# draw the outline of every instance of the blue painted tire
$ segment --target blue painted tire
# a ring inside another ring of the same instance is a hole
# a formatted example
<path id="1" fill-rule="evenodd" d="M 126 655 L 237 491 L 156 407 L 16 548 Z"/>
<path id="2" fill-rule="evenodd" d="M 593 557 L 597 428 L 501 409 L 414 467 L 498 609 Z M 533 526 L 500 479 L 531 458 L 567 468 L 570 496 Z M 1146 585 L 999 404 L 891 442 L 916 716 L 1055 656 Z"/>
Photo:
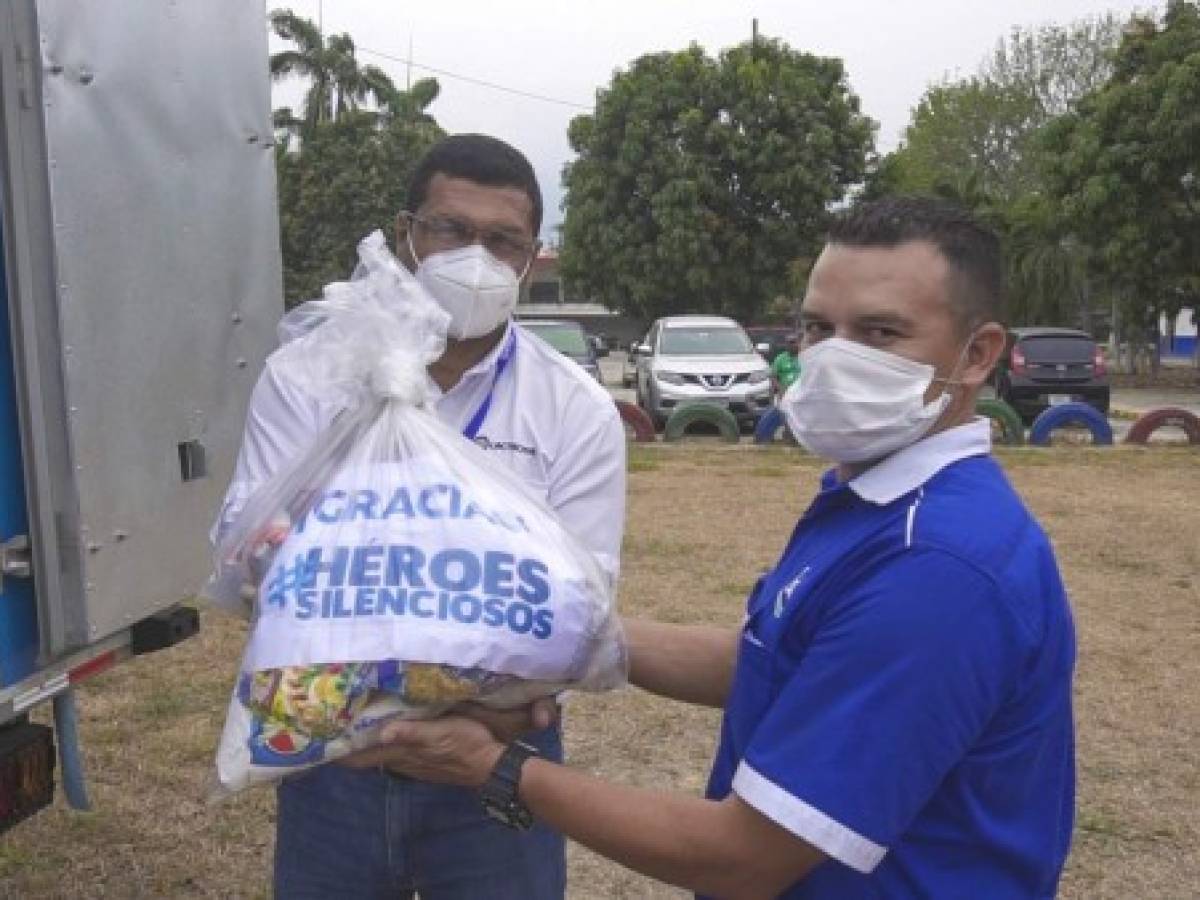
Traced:
<path id="1" fill-rule="evenodd" d="M 1101 446 L 1113 445 L 1113 433 L 1107 419 L 1093 407 L 1084 403 L 1073 402 L 1056 406 L 1049 407 L 1038 416 L 1031 427 L 1029 438 L 1031 444 L 1039 446 L 1049 446 L 1052 431 L 1067 424 L 1081 424 L 1088 428 L 1093 437 L 1093 444 Z"/>
<path id="2" fill-rule="evenodd" d="M 759 444 L 769 444 L 774 442 L 777 433 L 786 424 L 781 410 L 777 407 L 772 407 L 758 419 L 754 432 L 754 443 Z"/>

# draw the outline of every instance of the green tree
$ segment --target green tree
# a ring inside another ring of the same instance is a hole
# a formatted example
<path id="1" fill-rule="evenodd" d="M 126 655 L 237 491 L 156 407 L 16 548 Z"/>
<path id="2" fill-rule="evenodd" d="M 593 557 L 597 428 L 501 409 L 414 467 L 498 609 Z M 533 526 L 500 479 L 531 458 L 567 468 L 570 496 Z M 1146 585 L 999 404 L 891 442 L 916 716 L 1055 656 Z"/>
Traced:
<path id="1" fill-rule="evenodd" d="M 270 15 L 276 33 L 296 46 L 271 57 L 271 72 L 276 79 L 299 75 L 310 82 L 301 117 L 288 108 L 277 109 L 273 117 L 278 135 L 276 154 L 285 296 L 288 305 L 315 297 L 326 283 L 349 275 L 358 240 L 378 227 L 390 234 L 396 212 L 403 206 L 407 182 L 415 163 L 444 134 L 427 110 L 439 93 L 436 79 L 419 80 L 407 91 L 399 91 L 384 71 L 372 66 L 358 66 L 354 44 L 349 35 L 336 35 L 324 40 L 314 24 L 282 9 Z"/>
<path id="2" fill-rule="evenodd" d="M 965 191 L 970 181 L 972 190 L 980 190 L 995 202 L 1007 202 L 1032 188 L 1026 145 L 1036 127 L 1037 107 L 1035 98 L 1014 87 L 997 84 L 977 77 L 958 82 L 941 84 L 929 88 L 916 106 L 901 149 L 892 155 L 893 174 L 903 192 L 938 193 L 942 190 Z"/>
<path id="3" fill-rule="evenodd" d="M 276 160 L 278 181 L 285 298 L 288 305 L 315 297 L 326 283 L 348 277 L 354 262 L 357 241 L 378 227 L 390 236 L 397 211 L 403 208 L 407 182 L 418 159 L 445 133 L 434 123 L 395 120 L 382 127 L 371 116 L 363 115 L 315 126 L 297 151 L 280 147 Z"/>
<path id="4" fill-rule="evenodd" d="M 373 114 L 383 123 L 397 117 L 428 124 L 431 120 L 424 111 L 438 95 L 439 87 L 436 79 L 421 79 L 407 91 L 400 91 L 383 69 L 372 65 L 360 65 L 356 57 L 356 45 L 349 34 L 332 35 L 325 39 L 315 24 L 294 14 L 291 10 L 275 10 L 270 15 L 271 25 L 277 36 L 295 45 L 270 56 L 270 71 L 275 81 L 297 76 L 311 83 L 304 99 L 303 117 L 297 117 L 289 107 L 277 111 L 275 126 L 289 133 L 302 135 L 323 123 L 342 121 L 363 111 L 368 100 L 374 104 Z"/>
<path id="5" fill-rule="evenodd" d="M 900 147 L 886 158 L 879 171 L 888 189 L 933 194 L 940 188 L 959 189 L 969 179 L 995 203 L 1004 204 L 1040 187 L 1038 132 L 1052 120 L 1072 110 L 1084 96 L 1105 84 L 1110 74 L 1123 23 L 1112 14 L 1068 24 L 1014 29 L 972 76 L 930 86 L 917 104 Z"/>
<path id="6" fill-rule="evenodd" d="M 931 86 L 916 107 L 900 148 L 882 159 L 869 178 L 867 197 L 889 192 L 935 194 L 957 199 L 983 215 L 1005 237 L 1012 302 L 1009 319 L 1014 323 L 1075 324 L 1092 329 L 1095 305 L 1103 299 L 1096 289 L 1095 252 L 1045 199 L 1047 159 L 1039 135 L 1058 118 L 1069 113 L 1111 76 L 1124 22 L 1112 14 L 1068 24 L 1014 29 L 970 77 Z"/>
<path id="7" fill-rule="evenodd" d="M 1119 310 L 1135 331 L 1155 339 L 1160 314 L 1173 317 L 1200 294 L 1200 104 L 1200 5 L 1186 0 L 1171 0 L 1161 22 L 1143 17 L 1125 32 L 1110 81 L 1083 101 L 1076 110 L 1049 125 L 1043 138 L 1048 195 L 1072 230 L 1096 250 L 1098 267 L 1125 298 Z"/>
<path id="8" fill-rule="evenodd" d="M 992 55 L 980 68 L 979 77 L 987 83 L 1023 94 L 1032 98 L 1036 111 L 1035 124 L 1039 125 L 1074 109 L 1082 98 L 1105 85 L 1113 70 L 1113 59 L 1128 21 L 1112 13 L 1063 25 L 1051 24 L 1025 28 L 1014 28 L 1008 38 L 999 42 Z"/>
<path id="9" fill-rule="evenodd" d="M 866 157 L 872 148 L 873 124 L 861 113 L 841 62 L 795 51 L 775 39 L 731 48 L 714 60 L 698 47 L 640 57 L 599 93 L 594 114 L 575 118 L 568 132 L 577 159 L 566 166 L 561 268 L 574 290 L 618 309 L 647 318 L 679 312 L 721 312 L 749 320 L 787 288 L 789 262 L 815 253 L 828 208 L 864 177 Z"/>

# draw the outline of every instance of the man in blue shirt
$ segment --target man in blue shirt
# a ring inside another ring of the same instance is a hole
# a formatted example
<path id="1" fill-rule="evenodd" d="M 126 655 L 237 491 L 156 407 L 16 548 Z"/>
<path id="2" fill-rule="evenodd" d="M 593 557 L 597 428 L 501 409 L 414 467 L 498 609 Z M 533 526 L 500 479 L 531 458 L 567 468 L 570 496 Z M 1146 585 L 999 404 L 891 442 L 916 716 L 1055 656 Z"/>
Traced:
<path id="1" fill-rule="evenodd" d="M 1073 814 L 1074 762 L 1071 699 L 1075 632 L 1050 543 L 989 455 L 990 427 L 974 416 L 975 397 L 1004 347 L 1002 263 L 997 238 L 962 211 L 938 201 L 895 199 L 863 207 L 836 222 L 812 272 L 803 306 L 805 375 L 780 401 L 800 442 L 835 462 L 776 565 L 754 588 L 741 630 L 627 621 L 632 683 L 665 696 L 726 709 L 706 799 L 614 786 L 534 756 L 494 737 L 501 723 L 451 717 L 431 723 L 399 723 L 390 732 L 395 744 L 372 753 L 420 777 L 476 786 L 494 797 L 499 775 L 514 804 L 605 855 L 657 878 L 715 897 L 1052 897 L 1069 848 Z"/>

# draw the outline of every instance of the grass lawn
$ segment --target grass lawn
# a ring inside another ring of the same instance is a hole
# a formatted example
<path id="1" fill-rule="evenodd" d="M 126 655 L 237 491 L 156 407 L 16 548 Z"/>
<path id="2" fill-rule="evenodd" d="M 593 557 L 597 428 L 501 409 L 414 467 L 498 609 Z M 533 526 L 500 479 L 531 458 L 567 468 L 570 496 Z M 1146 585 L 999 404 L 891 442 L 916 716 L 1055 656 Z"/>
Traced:
<path id="1" fill-rule="evenodd" d="M 1080 642 L 1076 689 L 1079 782 L 1075 845 L 1060 896 L 1074 898 L 1193 897 L 1200 881 L 1200 575 L 1200 453 L 1186 448 L 1057 448 L 1001 451 L 1001 460 L 1055 543 L 1074 606 Z M 245 631 L 241 624 L 205 612 L 201 635 L 171 650 L 132 661 L 83 685 L 80 698 L 82 739 L 95 812 L 74 814 L 61 802 L 0 838 L 0 897 L 267 897 L 272 839 L 273 794 L 253 790 L 215 808 L 203 803 L 204 789 Z M 627 614 L 680 622 L 738 623 L 747 591 L 760 571 L 771 565 L 815 487 L 821 468 L 815 459 L 784 448 L 730 447 L 699 441 L 676 446 L 632 447 L 621 604 Z M 568 750 L 572 763 L 621 782 L 699 793 L 704 787 L 719 717 L 628 690 L 604 696 L 575 696 L 566 710 Z M 570 853 L 570 897 L 583 899 L 685 897 L 572 846 Z"/>

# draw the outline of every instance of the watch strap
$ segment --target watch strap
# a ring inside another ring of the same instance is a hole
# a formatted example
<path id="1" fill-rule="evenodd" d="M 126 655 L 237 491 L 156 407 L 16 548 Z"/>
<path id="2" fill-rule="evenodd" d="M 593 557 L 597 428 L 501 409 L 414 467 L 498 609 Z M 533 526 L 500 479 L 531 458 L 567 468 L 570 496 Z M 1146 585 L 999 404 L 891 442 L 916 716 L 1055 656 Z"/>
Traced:
<path id="1" fill-rule="evenodd" d="M 518 740 L 509 744 L 498 760 L 488 778 L 480 789 L 481 802 L 487 813 L 508 826 L 524 830 L 532 826 L 533 818 L 527 807 L 519 800 L 518 793 L 522 767 L 527 759 L 538 754 L 537 748 Z"/>

